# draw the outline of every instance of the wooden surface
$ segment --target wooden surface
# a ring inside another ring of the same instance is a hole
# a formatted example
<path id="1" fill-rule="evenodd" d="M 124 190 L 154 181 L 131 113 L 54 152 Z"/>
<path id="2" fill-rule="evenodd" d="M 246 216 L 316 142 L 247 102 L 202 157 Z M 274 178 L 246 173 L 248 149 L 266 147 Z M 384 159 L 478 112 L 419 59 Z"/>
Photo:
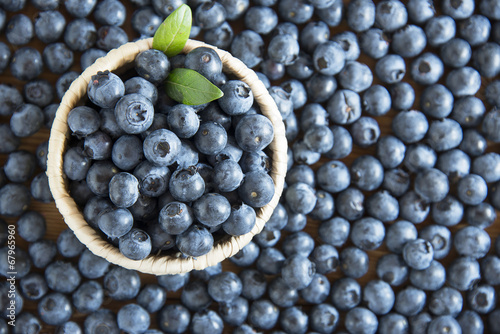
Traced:
<path id="1" fill-rule="evenodd" d="M 47 231 L 46 238 L 56 240 L 59 233 L 67 227 L 64 223 L 54 204 L 44 204 L 33 200 L 29 209 L 41 212 L 47 220 Z M 370 280 L 376 278 L 375 269 L 378 258 L 387 253 L 387 249 L 383 246 L 374 251 L 368 251 L 370 258 L 370 268 L 368 273 L 358 280 L 362 286 Z M 23 139 L 19 149 L 35 152 L 39 143 L 48 140 L 49 129 L 43 129 L 32 137 Z M 390 126 L 391 118 L 397 113 L 392 109 L 387 115 L 376 118 L 380 126 L 382 135 L 391 133 Z M 360 148 L 355 146 L 351 156 L 341 160 L 349 166 L 356 157 L 365 154 L 375 154 L 374 148 Z M 0 75 L 0 82 L 13 85 L 21 91 L 24 83 L 12 77 L 8 69 Z M 322 242 L 318 237 L 319 221 L 309 220 L 305 231 L 311 234 L 318 245 Z M 135 8 L 126 2 L 128 11 L 126 23 L 121 27 L 128 32 L 131 40 L 138 36 L 131 28 L 130 18 Z M 122 306 L 132 301 L 116 302 L 106 297 L 102 307 L 116 311 Z M 419 110 L 418 97 L 423 88 L 411 82 L 408 70 L 411 62 L 407 62 L 407 74 L 404 80 L 413 84 L 417 94 L 417 100 L 413 107 Z M 493 242 L 500 232 L 500 217 L 488 230 Z M 40 77 L 54 84 L 59 76 L 45 69 Z M 36 16 L 37 11 L 29 2 L 22 12 L 32 19 Z M 242 269 L 235 266 L 227 260 L 223 262 L 224 270 L 238 272 Z M 156 282 L 156 278 L 151 275 L 141 274 L 142 285 Z M 167 303 L 174 303 L 179 302 L 179 292 L 167 294 Z M 24 310 L 36 313 L 36 303 L 25 300 Z M 42 53 L 44 45 L 35 38 L 28 45 L 36 48 Z M 369 65 L 373 70 L 375 62 L 371 59 L 363 55 L 358 60 Z M 457 256 L 453 249 L 448 256 L 441 261 L 445 266 Z M 72 70 L 81 72 L 79 58 L 80 54 L 75 52 L 75 61 Z M 327 275 L 331 282 L 343 276 L 341 271 L 337 269 L 337 272 Z M 231 23 L 236 33 L 244 28 L 241 20 Z M 75 313 L 71 319 L 80 323 L 86 318 L 84 314 Z M 498 144 L 489 143 L 488 151 L 500 152 L 500 148 Z M 27 249 L 27 243 L 18 236 L 16 240 L 18 247 Z M 346 29 L 345 21 L 341 26 L 331 29 L 332 35 Z M 46 325 L 41 333 L 53 333 L 53 327 Z M 454 232 L 467 224 L 463 221 L 460 225 L 451 227 L 450 231 Z M 65 10 L 62 4 L 59 10 L 66 16 L 69 23 L 70 17 Z M 476 96 L 482 98 L 484 86 L 489 81 L 483 81 L 483 86 L 481 90 Z M 418 230 L 429 224 L 429 220 L 416 226 Z M 3 165 L 8 155 L 0 154 L 0 161 Z M 326 160 L 322 159 L 319 163 L 311 167 L 315 170 Z M 17 218 L 7 218 L 8 223 L 15 224 Z M 153 315 L 151 328 L 158 328 Z M 8 123 L 9 119 L 5 117 L 0 117 L 1 123 Z M 303 305 L 305 310 L 310 308 L 300 299 L 299 304 Z M 6 41 L 5 34 L 1 32 L 0 41 Z M 212 308 L 217 309 L 217 304 L 213 303 Z M 380 83 L 375 76 L 374 83 Z M 231 332 L 228 326 L 224 332 Z M 397 287 L 394 291 L 398 291 L 403 287 Z M 32 271 L 44 272 L 35 268 Z M 9 13 L 8 18 L 12 17 L 13 13 Z M 16 49 L 11 45 L 12 52 Z M 37 169 L 37 173 L 42 171 Z M 71 261 L 76 262 L 75 258 Z M 349 241 L 346 246 L 350 245 Z"/>

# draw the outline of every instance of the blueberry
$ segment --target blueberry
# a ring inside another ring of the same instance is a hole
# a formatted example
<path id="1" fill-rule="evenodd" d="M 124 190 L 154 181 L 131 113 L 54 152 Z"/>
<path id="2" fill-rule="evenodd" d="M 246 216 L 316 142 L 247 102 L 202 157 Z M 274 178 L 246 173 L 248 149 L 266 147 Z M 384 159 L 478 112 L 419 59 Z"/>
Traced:
<path id="1" fill-rule="evenodd" d="M 374 59 L 379 59 L 383 57 L 388 54 L 390 44 L 389 42 L 389 38 L 382 29 L 375 28 L 371 28 L 361 33 L 359 40 L 360 48 L 365 54 Z"/>
<path id="2" fill-rule="evenodd" d="M 34 173 L 36 166 L 36 158 L 34 154 L 27 151 L 21 150 L 19 151 L 15 151 L 9 154 L 5 163 L 3 169 L 5 176 L 9 181 L 19 183 L 23 183 L 31 179 Z"/>
<path id="3" fill-rule="evenodd" d="M 97 311 L 102 305 L 104 297 L 104 292 L 101 284 L 96 281 L 90 280 L 82 283 L 78 288 L 72 295 L 73 304 L 77 311 L 81 313 L 91 313 Z"/>
<path id="4" fill-rule="evenodd" d="M 350 124 L 355 122 L 361 115 L 361 103 L 359 95 L 355 92 L 350 90 L 337 90 L 332 97 L 328 102 L 327 106 L 327 110 L 330 116 L 330 120 L 338 124 Z"/>
<path id="5" fill-rule="evenodd" d="M 385 83 L 394 84 L 400 82 L 403 78 L 406 72 L 406 65 L 402 57 L 398 55 L 390 54 L 385 56 L 378 60 L 375 66 L 375 72 L 378 78 Z"/>
<path id="6" fill-rule="evenodd" d="M 351 231 L 350 238 L 354 245 L 364 250 L 373 250 L 378 248 L 382 243 L 385 236 L 385 229 L 383 224 L 380 220 L 370 217 L 365 217 L 355 221 L 352 225 Z"/>
<path id="7" fill-rule="evenodd" d="M 291 22 L 297 24 L 302 24 L 307 22 L 312 16 L 314 12 L 314 7 L 307 2 L 302 0 L 286 0 L 278 2 L 278 13 L 283 20 Z"/>
<path id="8" fill-rule="evenodd" d="M 442 200 L 438 202 L 433 203 L 431 209 L 431 214 L 434 221 L 438 224 L 446 226 L 453 226 L 457 224 L 461 221 L 463 217 L 464 209 L 462 203 L 452 196 L 448 195 Z"/>
<path id="9" fill-rule="evenodd" d="M 148 161 L 159 166 L 168 166 L 174 163 L 180 151 L 181 142 L 177 136 L 172 132 L 166 129 L 160 129 L 154 131 L 147 136 L 143 144 L 144 154 Z"/>
<path id="10" fill-rule="evenodd" d="M 229 258 L 231 262 L 240 267 L 245 267 L 249 266 L 254 263 L 257 259 L 260 253 L 260 249 L 258 245 L 251 241 L 237 253 L 233 256 Z"/>
<path id="11" fill-rule="evenodd" d="M 62 35 L 64 31 L 66 24 L 66 19 L 59 11 L 53 10 L 39 12 L 34 19 L 34 31 L 38 39 L 44 43 L 48 44 L 57 41 Z"/>
<path id="12" fill-rule="evenodd" d="M 406 6 L 408 12 L 409 18 L 413 21 L 417 23 L 424 23 L 435 15 L 435 10 L 434 5 L 432 0 L 409 0 Z"/>
<path id="13" fill-rule="evenodd" d="M 295 307 L 291 307 L 284 310 L 280 313 L 280 320 L 279 318 L 281 328 L 287 332 L 302 333 L 306 333 L 308 326 L 308 318 L 307 314 L 302 311 L 301 308 Z"/>
<path id="14" fill-rule="evenodd" d="M 341 126 L 334 125 L 330 127 L 334 136 L 334 144 L 333 148 L 329 151 L 324 154 L 331 159 L 339 159 L 343 158 L 347 156 L 351 153 L 352 149 L 352 137 L 348 131 L 348 130 Z"/>
<path id="15" fill-rule="evenodd" d="M 377 275 L 379 278 L 393 286 L 398 286 L 402 284 L 406 281 L 408 277 L 409 269 L 403 260 L 402 256 L 395 254 L 386 254 L 379 259 L 377 263 L 376 270 Z"/>
<path id="16" fill-rule="evenodd" d="M 13 183 L 9 183 L 0 188 L 0 214 L 9 217 L 20 216 L 28 209 L 31 199 L 30 193 L 27 187 L 21 184 Z"/>
<path id="17" fill-rule="evenodd" d="M 72 83 L 79 75 L 80 74 L 74 71 L 70 71 L 61 75 L 57 81 L 56 80 L 55 89 L 58 98 L 62 100 L 62 99 Z"/>
<path id="18" fill-rule="evenodd" d="M 281 83 L 281 87 L 288 93 L 290 94 L 290 98 L 292 101 L 294 111 L 295 110 L 299 109 L 304 106 L 307 101 L 307 94 L 305 86 L 298 80 L 294 79 L 291 79 Z"/>
<path id="19" fill-rule="evenodd" d="M 429 52 L 427 52 L 414 59 L 412 63 L 410 72 L 413 79 L 416 82 L 423 85 L 431 85 L 437 83 L 440 78 L 443 74 L 444 68 L 443 64 L 440 58 L 436 55 Z"/>
<path id="20" fill-rule="evenodd" d="M 455 19 L 459 20 L 468 18 L 473 14 L 475 7 L 475 2 L 472 0 L 462 0 L 457 2 L 450 0 L 445 0 L 442 4 L 442 9 L 445 14 L 450 16 Z"/>
<path id="21" fill-rule="evenodd" d="M 271 32 L 276 26 L 278 22 L 278 17 L 275 11 L 271 8 L 263 6 L 256 6 L 250 8 L 246 11 L 244 19 L 246 27 L 260 34 L 265 35 Z"/>
<path id="22" fill-rule="evenodd" d="M 348 89 L 354 91 L 358 93 L 367 89 L 371 86 L 373 79 L 373 75 L 369 67 L 365 64 L 361 63 L 357 61 L 348 61 L 345 65 L 341 70 L 338 76 L 339 83 L 343 88 Z"/>
<path id="23" fill-rule="evenodd" d="M 50 71 L 54 73 L 61 74 L 67 71 L 72 66 L 74 58 L 73 52 L 63 43 L 54 43 L 46 46 L 42 54 L 42 58 L 44 63 Z"/>
<path id="24" fill-rule="evenodd" d="M 119 248 L 121 253 L 128 258 L 135 260 L 141 260 L 145 258 L 150 255 L 152 246 L 151 243 L 151 239 L 148 234 L 144 231 L 136 228 L 132 228 L 128 233 L 124 235 L 119 238 Z"/>
<path id="25" fill-rule="evenodd" d="M 415 110 L 411 110 L 407 111 L 402 111 L 397 114 L 393 119 L 392 124 L 392 129 L 396 136 L 404 142 L 407 143 L 414 143 L 419 141 L 424 138 L 428 130 L 429 126 L 428 122 L 423 113 L 419 111 Z"/>
<path id="26" fill-rule="evenodd" d="M 330 32 L 327 24 L 322 21 L 316 22 L 311 22 L 306 25 L 300 33 L 300 46 L 302 50 L 310 54 L 312 54 L 317 46 L 327 42 L 330 36 Z"/>
<path id="27" fill-rule="evenodd" d="M 242 60 L 249 68 L 253 68 L 262 62 L 263 58 L 262 59 L 263 54 L 264 42 L 261 36 L 257 33 L 251 30 L 245 30 L 235 36 L 231 44 L 230 50 L 232 55 Z"/>
<path id="28" fill-rule="evenodd" d="M 272 86 L 267 90 L 275 102 L 282 117 L 286 122 L 293 113 L 294 106 L 291 94 L 283 88 L 279 86 Z"/>
<path id="29" fill-rule="evenodd" d="M 476 312 L 469 310 L 464 310 L 457 318 L 458 322 L 462 329 L 462 332 L 474 334 L 473 333 L 484 333 L 484 325 L 483 321 L 480 316 Z"/>
<path id="30" fill-rule="evenodd" d="M 34 36 L 34 29 L 33 24 L 29 17 L 23 14 L 16 14 L 11 18 L 7 24 L 6 28 L 5 35 L 10 44 L 15 45 L 23 45 L 28 43 Z"/>
<path id="31" fill-rule="evenodd" d="M 430 18 L 425 25 L 425 31 L 427 39 L 429 45 L 435 47 L 439 46 L 447 42 L 452 39 L 455 35 L 456 31 L 456 24 L 454 19 L 447 15 L 443 15 Z"/>
<path id="32" fill-rule="evenodd" d="M 319 234 L 322 241 L 333 246 L 339 247 L 343 245 L 346 241 L 348 237 L 350 230 L 350 225 L 348 221 L 343 218 L 339 217 L 335 217 L 324 221 L 320 224 L 319 229 Z"/>
<path id="33" fill-rule="evenodd" d="M 441 46 L 440 53 L 441 58 L 444 63 L 445 64 L 454 68 L 459 68 L 465 66 L 469 61 L 471 59 L 472 53 L 471 47 L 468 42 L 462 39 L 458 38 L 453 38 Z"/>
<path id="34" fill-rule="evenodd" d="M 485 180 L 480 176 L 476 174 L 468 174 L 458 181 L 457 189 L 457 193 L 458 197 L 464 204 L 469 205 L 477 205 L 481 203 L 486 197 L 488 192 Z"/>
<path id="35" fill-rule="evenodd" d="M 306 81 L 305 85 L 308 95 L 308 99 L 312 102 L 320 103 L 326 101 L 333 95 L 337 88 L 337 82 L 334 76 L 319 74 L 321 73 L 315 73 Z"/>
<path id="36" fill-rule="evenodd" d="M 251 207 L 243 203 L 235 205 L 231 206 L 231 212 L 227 220 L 223 223 L 222 227 L 225 232 L 231 235 L 242 235 L 247 233 L 251 231 L 255 225 L 256 219 L 256 215 L 255 210 Z"/>
<path id="37" fill-rule="evenodd" d="M 496 295 L 495 291 L 493 287 L 489 285 L 482 285 L 477 287 L 476 287 L 471 290 L 467 293 L 467 299 L 468 303 L 472 309 L 472 310 L 481 314 L 485 314 L 491 312 L 495 308 L 496 302 Z"/>
<path id="38" fill-rule="evenodd" d="M 472 68 L 467 66 L 451 71 L 446 78 L 446 85 L 455 97 L 461 97 L 469 95 L 474 95 L 479 89 L 481 85 L 481 78 L 479 72 Z"/>
<path id="39" fill-rule="evenodd" d="M 454 247 L 460 255 L 469 257 L 477 259 L 485 256 L 490 248 L 491 241 L 487 233 L 483 230 L 477 227 L 471 226 L 467 226 L 457 231 L 454 237 Z"/>
<path id="40" fill-rule="evenodd" d="M 231 302 L 223 302 L 219 304 L 219 314 L 223 321 L 228 324 L 232 326 L 237 326 L 242 325 L 245 321 L 247 317 L 249 309 L 249 303 L 247 299 L 242 297 L 238 297 Z"/>
<path id="41" fill-rule="evenodd" d="M 395 300 L 395 295 L 390 285 L 382 280 L 370 280 L 365 286 L 363 292 L 363 301 L 366 305 L 374 314 L 379 315 L 383 315 L 388 313 L 392 308 L 394 304 Z"/>
<path id="42" fill-rule="evenodd" d="M 66 28 L 64 34 L 64 40 L 66 44 L 71 50 L 76 51 L 84 51 L 89 49 L 96 43 L 97 37 L 97 31 L 95 26 L 93 22 L 85 18 L 81 18 L 73 20 L 69 23 Z"/>
<path id="43" fill-rule="evenodd" d="M 350 28 L 356 32 L 360 32 L 369 29 L 375 22 L 376 11 L 375 4 L 370 0 L 355 0 L 348 3 L 346 17 L 349 28 Z"/>
<path id="44" fill-rule="evenodd" d="M 494 19 L 499 19 L 500 17 L 500 7 L 495 1 L 487 0 L 486 1 L 482 1 L 479 6 L 480 11 L 489 18 Z"/>
<path id="45" fill-rule="evenodd" d="M 270 201 L 274 195 L 274 183 L 272 179 L 267 173 L 255 171 L 255 172 L 246 173 L 243 182 L 238 190 L 239 195 L 245 203 L 255 208 L 262 207 L 270 202 Z"/>
<path id="46" fill-rule="evenodd" d="M 373 334 L 377 332 L 378 325 L 378 321 L 376 315 L 371 311 L 366 308 L 362 307 L 355 307 L 347 313 L 345 318 L 344 323 L 347 329 L 351 333 L 362 333 Z"/>
<path id="47" fill-rule="evenodd" d="M 434 251 L 434 259 L 441 259 L 447 256 L 450 251 L 452 243 L 451 242 L 451 233 L 445 226 L 435 225 L 430 225 L 423 228 L 419 233 L 419 237 L 430 242 L 432 244 Z"/>
<path id="48" fill-rule="evenodd" d="M 198 225 L 192 224 L 186 231 L 176 237 L 176 244 L 180 251 L 184 254 L 188 256 L 197 257 L 201 256 L 207 253 L 212 249 L 213 245 L 213 236 L 205 227 Z"/>
<path id="49" fill-rule="evenodd" d="M 23 98 L 19 90 L 12 86 L 4 84 L 0 84 L 0 95 L 3 101 L 4 101 L 0 107 L 0 115 L 5 116 L 11 116 L 14 112 L 19 106 L 23 105 Z"/>
<path id="50" fill-rule="evenodd" d="M 25 276 L 20 280 L 19 287 L 24 297 L 30 300 L 38 300 L 42 298 L 48 291 L 48 287 L 43 276 L 38 273 L 30 273 Z"/>
<path id="51" fill-rule="evenodd" d="M 310 213 L 314 208 L 316 204 L 317 198 L 314 190 L 308 185 L 302 182 L 298 182 L 288 187 L 285 193 L 285 197 L 290 207 L 294 212 L 306 214 Z"/>
<path id="52" fill-rule="evenodd" d="M 55 261 L 48 265 L 45 271 L 45 279 L 49 288 L 55 291 L 62 293 L 71 293 L 77 288 L 81 281 L 81 277 L 76 267 L 72 263 L 63 261 Z"/>
<path id="53" fill-rule="evenodd" d="M 444 266 L 439 262 L 434 260 L 428 268 L 421 270 L 411 269 L 409 278 L 411 283 L 416 287 L 423 290 L 430 291 L 435 291 L 441 288 L 445 284 L 446 278 L 446 272 Z"/>
<path id="54" fill-rule="evenodd" d="M 325 8 L 321 8 L 321 10 L 316 11 L 316 13 L 320 19 L 326 23 L 331 27 L 334 27 L 339 25 L 343 16 L 345 9 L 342 1 L 338 0 L 334 0 L 329 6 Z"/>
<path id="55" fill-rule="evenodd" d="M 407 110 L 411 109 L 414 103 L 415 99 L 415 93 L 413 87 L 409 83 L 403 82 L 398 82 L 390 87 L 390 93 L 392 101 L 391 108 L 399 110 Z"/>
<path id="56" fill-rule="evenodd" d="M 500 47 L 495 43 L 486 43 L 477 49 L 473 51 L 472 57 L 473 59 L 473 66 L 479 71 L 481 75 L 487 78 L 493 78 L 500 73 Z"/>
<path id="57" fill-rule="evenodd" d="M 78 263 L 78 268 L 81 274 L 85 277 L 91 279 L 95 279 L 104 276 L 108 270 L 109 266 L 109 262 L 101 257 L 95 255 L 87 249 L 85 249 L 79 258 Z"/>
<path id="58" fill-rule="evenodd" d="M 136 297 L 139 292 L 141 283 L 140 278 L 137 272 L 120 267 L 114 267 L 104 276 L 103 285 L 106 294 L 110 296 L 114 300 L 128 300 Z"/>
<path id="59" fill-rule="evenodd" d="M 164 81 L 167 77 L 170 72 L 171 65 L 166 55 L 162 52 L 158 50 L 151 49 L 140 52 L 136 57 L 135 60 L 135 67 L 139 75 L 154 84 L 158 84 Z M 154 68 L 151 64 L 155 64 Z"/>
<path id="60" fill-rule="evenodd" d="M 418 26 L 409 24 L 393 33 L 391 45 L 393 51 L 397 54 L 405 58 L 414 57 L 418 55 L 423 51 L 426 46 L 427 41 L 425 33 L 423 29 Z"/>
<path id="61" fill-rule="evenodd" d="M 111 331 L 119 332 L 118 326 L 116 322 L 116 317 L 114 313 L 108 309 L 102 308 L 87 316 L 83 324 L 84 330 L 91 332 L 99 330 L 100 328 L 104 328 Z"/>
<path id="62" fill-rule="evenodd" d="M 444 287 L 434 292 L 433 292 L 429 300 L 429 310 L 435 315 L 439 316 L 448 315 L 456 317 L 462 309 L 463 304 L 463 300 L 462 296 L 459 291 L 453 288 L 448 287 Z"/>
<path id="63" fill-rule="evenodd" d="M 486 113 L 485 117 L 483 118 L 482 127 L 482 134 L 483 132 L 485 138 L 490 140 L 496 143 L 500 142 L 500 137 L 496 131 L 496 129 L 500 123 L 500 112 L 495 108 L 490 111 Z"/>
<path id="64" fill-rule="evenodd" d="M 74 233 L 71 229 L 67 228 L 60 233 L 57 239 L 57 248 L 59 253 L 63 256 L 67 258 L 76 257 L 80 255 L 85 249 L 85 245 L 81 243 Z"/>
<path id="65" fill-rule="evenodd" d="M 424 307 L 426 303 L 426 295 L 424 291 L 416 288 L 412 286 L 409 286 L 401 290 L 397 293 L 396 298 L 394 309 L 399 313 L 406 316 L 412 316 L 416 315 L 421 312 Z"/>
<path id="66" fill-rule="evenodd" d="M 236 20 L 242 17 L 248 8 L 249 6 L 249 1 L 247 0 L 222 0 L 220 3 L 225 7 L 226 11 L 226 19 L 230 21 Z M 266 5 L 264 0 L 260 3 L 255 2 L 256 5 Z"/>
<path id="67" fill-rule="evenodd" d="M 151 3 L 158 14 L 164 17 L 166 17 L 170 15 L 173 11 L 183 4 L 187 3 L 186 2 L 182 0 L 152 0 Z M 151 2 L 147 1 L 149 2 L 145 2 L 145 4 L 149 4 Z M 143 4 L 141 3 L 141 5 L 145 5 Z"/>
<path id="68" fill-rule="evenodd" d="M 333 332 L 336 328 L 338 324 L 339 320 L 339 313 L 336 308 L 329 304 L 324 303 L 315 306 L 311 309 L 309 317 L 310 325 L 311 329 L 316 331 L 325 333 L 328 332 Z"/>
<path id="69" fill-rule="evenodd" d="M 203 29 L 210 29 L 215 28 L 221 25 L 226 19 L 226 11 L 223 5 L 217 2 L 213 1 L 207 1 L 199 5 L 194 12 L 193 16 L 195 23 Z"/>
<path id="70" fill-rule="evenodd" d="M 94 17 L 96 21 L 102 25 L 115 26 L 120 26 L 124 23 L 126 16 L 126 9 L 124 5 L 120 1 L 116 0 L 107 0 L 97 3 L 94 12 Z"/>
<path id="71" fill-rule="evenodd" d="M 350 278 L 342 278 L 332 283 L 331 294 L 331 301 L 334 306 L 338 309 L 342 311 L 346 311 L 351 309 L 355 307 L 360 303 L 362 298 L 360 285 L 354 279 Z"/>
<path id="72" fill-rule="evenodd" d="M 99 115 L 96 110 L 89 107 L 83 106 L 79 106 L 74 108 L 69 112 L 68 117 L 67 123 L 73 134 L 79 138 L 83 138 L 94 133 L 99 129 L 100 123 L 100 119 Z"/>
<path id="73" fill-rule="evenodd" d="M 131 21 L 132 27 L 136 32 L 142 36 L 152 37 L 162 22 L 162 17 L 155 12 L 151 6 L 146 6 L 138 8 L 134 11 L 131 17 Z M 119 21 L 120 17 L 112 21 Z M 112 3 L 115 3 L 115 1 L 108 1 Z M 109 20 L 108 18 L 104 18 L 102 19 Z"/>
<path id="74" fill-rule="evenodd" d="M 366 252 L 356 247 L 347 247 L 340 252 L 339 261 L 340 259 L 340 267 L 343 273 L 348 277 L 355 278 L 359 278 L 363 276 L 368 272 L 369 266 L 369 258 Z"/>
<path id="75" fill-rule="evenodd" d="M 447 280 L 450 286 L 458 290 L 463 291 L 469 290 L 473 288 L 477 283 L 481 277 L 479 265 L 477 261 L 471 258 L 465 257 L 457 257 L 447 268 Z"/>
<path id="76" fill-rule="evenodd" d="M 314 66 L 312 62 L 312 57 L 304 52 L 299 52 L 299 55 L 294 63 L 286 67 L 287 74 L 291 77 L 298 80 L 304 80 L 309 78 L 313 75 L 314 71 Z"/>
<path id="77" fill-rule="evenodd" d="M 272 329 L 275 325 L 277 323 L 280 312 L 279 308 L 270 301 L 266 299 L 260 299 L 253 302 L 250 307 L 247 319 L 250 325 L 254 326 L 259 329 L 263 329 L 265 330 Z"/>
<path id="78" fill-rule="evenodd" d="M 376 25 L 385 31 L 392 32 L 398 29 L 403 27 L 407 23 L 408 17 L 408 13 L 405 5 L 398 0 L 386 0 L 381 2 L 376 5 L 375 20 Z"/>
<path id="79" fill-rule="evenodd" d="M 235 115 L 242 115 L 248 112 L 252 106 L 254 99 L 253 94 L 249 86 L 245 82 L 238 80 L 230 80 L 221 87 L 221 89 L 225 95 L 217 101 L 222 110 L 227 114 L 232 116 Z"/>
<path id="80" fill-rule="evenodd" d="M 42 240 L 32 243 L 29 247 L 28 251 L 33 264 L 37 268 L 42 268 L 46 267 L 50 263 L 51 263 L 53 259 L 57 254 L 57 248 L 56 244 L 52 240 L 42 239 Z"/>
<path id="81" fill-rule="evenodd" d="M 499 280 L 498 274 L 500 271 L 500 259 L 495 255 L 489 255 L 481 260 L 481 269 L 482 277 L 487 284 L 493 285 L 497 285 Z"/>
<path id="82" fill-rule="evenodd" d="M 14 51 L 10 65 L 11 72 L 14 77 L 19 80 L 26 81 L 31 80 L 37 77 L 42 73 L 43 67 L 43 61 L 39 51 L 31 47 L 23 47 Z"/>
<path id="83" fill-rule="evenodd" d="M 411 240 L 407 242 L 403 248 L 402 253 L 403 257 L 405 261 L 408 266 L 414 269 L 421 270 L 425 269 L 429 267 L 433 259 L 434 250 L 432 245 L 428 240 L 420 239 Z"/>
<path id="84" fill-rule="evenodd" d="M 348 187 L 337 195 L 336 202 L 336 209 L 339 214 L 344 218 L 350 220 L 354 220 L 358 219 L 362 217 L 364 212 L 364 196 L 362 192 L 356 188 L 352 187 Z"/>
<path id="85" fill-rule="evenodd" d="M 70 319 L 72 314 L 71 303 L 65 295 L 61 293 L 57 292 L 52 292 L 44 296 L 38 305 L 38 312 L 42 321 L 50 325 L 61 325 Z"/>

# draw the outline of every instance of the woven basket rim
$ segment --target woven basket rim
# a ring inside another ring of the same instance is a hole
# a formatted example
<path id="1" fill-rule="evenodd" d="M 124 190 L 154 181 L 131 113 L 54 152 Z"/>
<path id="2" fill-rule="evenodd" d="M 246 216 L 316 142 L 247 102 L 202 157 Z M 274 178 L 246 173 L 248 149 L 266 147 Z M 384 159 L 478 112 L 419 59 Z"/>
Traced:
<path id="1" fill-rule="evenodd" d="M 63 97 L 57 111 L 50 133 L 48 153 L 47 174 L 51 191 L 57 208 L 62 215 L 66 224 L 73 230 L 76 236 L 90 251 L 114 264 L 133 270 L 156 275 L 176 274 L 188 272 L 192 270 L 200 270 L 214 265 L 235 254 L 250 242 L 254 235 L 258 234 L 269 219 L 278 203 L 283 191 L 285 177 L 287 169 L 287 143 L 284 123 L 275 102 L 254 71 L 246 67 L 244 63 L 227 52 L 202 42 L 194 40 L 188 40 L 182 52 L 187 53 L 193 49 L 200 47 L 209 47 L 216 51 L 223 62 L 224 72 L 230 73 L 248 84 L 252 90 L 255 100 L 259 105 L 262 113 L 270 119 L 274 127 L 274 140 L 268 147 L 272 153 L 272 169 L 270 174 L 275 184 L 275 193 L 270 203 L 257 211 L 257 221 L 255 227 L 247 234 L 231 238 L 222 242 L 216 243 L 210 252 L 198 258 L 167 255 L 151 255 L 142 260 L 131 260 L 122 255 L 118 249 L 100 236 L 85 220 L 82 213 L 69 193 L 63 170 L 63 156 L 69 136 L 69 128 L 67 124 L 67 117 L 69 113 L 86 93 L 88 83 L 96 72 L 106 70 L 113 71 L 133 61 L 138 53 L 152 48 L 152 37 L 134 42 L 130 42 L 110 51 L 107 55 L 99 59 L 85 70 L 72 84 Z"/>

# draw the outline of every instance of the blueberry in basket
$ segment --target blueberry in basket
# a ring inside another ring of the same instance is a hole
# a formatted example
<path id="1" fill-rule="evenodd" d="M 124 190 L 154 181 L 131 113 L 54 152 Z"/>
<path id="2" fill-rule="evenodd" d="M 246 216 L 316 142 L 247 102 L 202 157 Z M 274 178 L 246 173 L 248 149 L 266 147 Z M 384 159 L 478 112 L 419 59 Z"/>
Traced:
<path id="1" fill-rule="evenodd" d="M 230 76 L 221 83 L 223 64 L 216 51 L 205 46 L 194 49 L 185 56 L 184 67 L 171 68 L 172 58 L 183 50 L 191 25 L 191 11 L 184 5 L 170 15 L 159 28 L 153 40 L 153 48 L 139 53 L 135 59 L 135 67 L 123 73 L 100 71 L 93 75 L 87 87 L 88 102 L 69 111 L 68 124 L 72 135 L 64 155 L 63 169 L 66 177 L 72 181 L 85 180 L 95 197 L 80 208 L 89 223 L 105 239 L 117 247 L 124 256 L 133 260 L 141 260 L 151 255 L 165 254 L 196 257 L 207 254 L 219 240 L 249 233 L 256 224 L 256 212 L 270 202 L 275 192 L 275 184 L 268 172 L 272 169 L 258 170 L 248 169 L 242 157 L 249 154 L 258 155 L 272 164 L 271 156 L 268 148 L 274 137 L 273 123 L 261 113 L 248 84 Z M 159 239 L 175 242 L 175 247 L 163 247 L 158 244 Z M 178 34 L 171 33 L 174 24 L 178 25 Z M 214 109 L 225 117 L 214 118 Z"/>

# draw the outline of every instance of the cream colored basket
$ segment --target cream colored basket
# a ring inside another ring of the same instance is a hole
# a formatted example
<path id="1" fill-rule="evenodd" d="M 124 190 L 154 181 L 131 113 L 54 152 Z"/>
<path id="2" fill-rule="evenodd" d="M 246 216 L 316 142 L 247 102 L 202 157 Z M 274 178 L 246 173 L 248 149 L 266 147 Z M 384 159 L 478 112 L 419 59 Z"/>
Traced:
<path id="1" fill-rule="evenodd" d="M 196 258 L 173 255 L 150 256 L 139 261 L 129 259 L 122 255 L 118 249 L 106 241 L 91 227 L 87 223 L 68 191 L 68 183 L 63 172 L 63 157 L 70 134 L 67 122 L 68 113 L 76 106 L 85 95 L 88 83 L 93 75 L 100 71 L 114 71 L 133 62 L 137 54 L 152 47 L 152 38 L 126 44 L 109 52 L 106 56 L 99 59 L 76 79 L 65 94 L 57 111 L 50 135 L 47 172 L 50 188 L 56 204 L 66 223 L 74 232 L 78 239 L 90 249 L 93 253 L 106 259 L 110 262 L 126 268 L 157 275 L 185 273 L 195 269 L 199 270 L 214 265 L 235 254 L 251 241 L 252 237 L 261 231 L 277 205 L 283 190 L 285 176 L 287 168 L 287 143 L 285 135 L 285 128 L 280 114 L 274 101 L 263 84 L 252 70 L 248 68 L 240 61 L 226 52 L 201 42 L 192 40 L 188 40 L 183 50 L 184 54 L 198 47 L 209 47 L 215 50 L 222 60 L 224 72 L 231 74 L 248 84 L 252 90 L 255 100 L 259 105 L 262 113 L 270 119 L 274 127 L 274 139 L 270 146 L 272 162 L 271 176 L 274 181 L 276 189 L 274 196 L 269 204 L 257 211 L 257 222 L 252 231 L 244 235 L 219 240 L 208 254 Z"/>

